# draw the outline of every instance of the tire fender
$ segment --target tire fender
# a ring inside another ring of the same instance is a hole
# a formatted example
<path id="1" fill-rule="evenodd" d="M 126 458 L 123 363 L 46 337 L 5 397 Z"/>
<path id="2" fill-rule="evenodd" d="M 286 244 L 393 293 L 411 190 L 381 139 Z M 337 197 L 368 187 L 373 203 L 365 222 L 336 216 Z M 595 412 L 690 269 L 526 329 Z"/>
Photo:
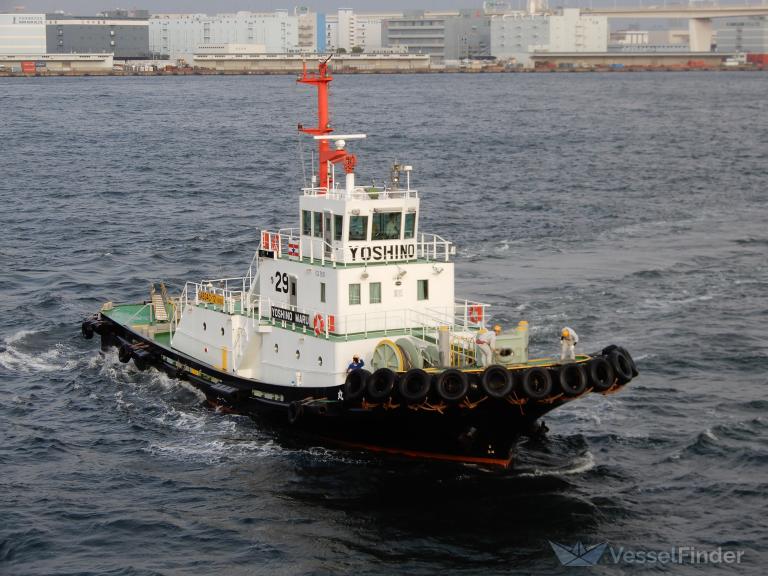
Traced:
<path id="1" fill-rule="evenodd" d="M 484 371 L 481 378 L 481 387 L 484 393 L 490 397 L 498 399 L 502 399 L 512 392 L 514 385 L 514 380 L 513 375 L 508 369 L 503 366 L 497 364 L 487 367 Z"/>

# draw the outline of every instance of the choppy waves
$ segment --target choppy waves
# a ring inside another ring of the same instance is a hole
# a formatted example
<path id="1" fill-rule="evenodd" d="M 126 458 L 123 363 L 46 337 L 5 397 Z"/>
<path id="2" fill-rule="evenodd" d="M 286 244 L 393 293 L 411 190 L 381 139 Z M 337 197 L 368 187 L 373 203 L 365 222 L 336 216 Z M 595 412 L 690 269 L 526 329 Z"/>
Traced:
<path id="1" fill-rule="evenodd" d="M 531 351 L 554 355 L 560 326 L 574 326 L 587 353 L 614 342 L 630 349 L 642 374 L 619 394 L 581 399 L 547 416 L 548 437 L 522 443 L 507 473 L 466 466 L 415 463 L 291 443 L 248 419 L 211 410 L 196 390 L 152 369 L 142 373 L 79 336 L 79 322 L 106 301 L 145 300 L 148 282 L 163 279 L 174 289 L 195 278 L 235 275 L 247 266 L 260 228 L 288 226 L 297 219 L 294 190 L 301 186 L 301 166 L 295 163 L 295 121 L 313 114 L 307 95 L 283 77 L 2 79 L 4 154 L 0 157 L 3 245 L 0 249 L 7 274 L 0 321 L 0 572 L 12 574 L 349 573 L 555 573 L 559 568 L 547 541 L 621 544 L 634 547 L 692 545 L 746 550 L 740 573 L 761 573 L 766 560 L 763 516 L 768 458 L 765 333 L 768 278 L 764 173 L 754 153 L 768 137 L 753 112 L 765 104 L 762 75 L 671 74 L 657 75 L 463 75 L 339 77 L 334 88 L 334 122 L 376 135 L 359 144 L 361 178 L 386 174 L 393 144 L 415 168 L 412 176 L 422 195 L 422 229 L 457 242 L 457 295 L 492 303 L 493 321 L 509 326 L 524 318 L 531 323 Z M 723 107 L 737 88 L 747 106 Z M 698 566 L 677 566 L 674 573 L 699 574 Z M 476 151 L 469 161 L 456 140 Z M 392 111 L 397 109 L 398 133 L 392 136 Z M 635 107 L 620 106 L 630 94 Z"/>

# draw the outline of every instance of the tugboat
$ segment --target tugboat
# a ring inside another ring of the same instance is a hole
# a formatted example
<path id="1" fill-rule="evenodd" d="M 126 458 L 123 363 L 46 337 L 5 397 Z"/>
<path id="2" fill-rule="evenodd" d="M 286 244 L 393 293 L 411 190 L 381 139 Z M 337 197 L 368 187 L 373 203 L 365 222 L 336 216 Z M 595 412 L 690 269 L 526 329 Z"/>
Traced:
<path id="1" fill-rule="evenodd" d="M 152 284 L 147 302 L 119 304 L 106 302 L 97 314 L 81 323 L 82 335 L 88 339 L 99 333 L 103 350 L 115 345 L 120 362 L 133 362 L 140 371 L 152 366 L 199 388 L 213 406 L 243 414 L 320 443 L 410 457 L 509 467 L 517 438 L 543 428 L 537 421 L 547 412 L 590 393 L 609 394 L 617 391 L 638 374 L 629 352 L 617 346 L 565 359 L 529 357 L 527 321 L 497 335 L 493 349 L 482 351 L 489 305 L 454 297 L 454 244 L 420 229 L 420 194 L 411 187 L 411 166 L 396 164 L 386 187 L 360 186 L 355 181 L 356 156 L 347 149 L 348 142 L 367 137 L 363 134 L 334 134 L 328 112 L 329 73 L 327 59 L 314 72 L 305 67 L 297 82 L 317 88 L 318 126 L 297 128 L 317 143 L 317 172 L 299 197 L 299 227 L 261 231 L 258 249 L 244 277 L 188 281 L 179 295 L 171 297 L 163 283 Z"/>

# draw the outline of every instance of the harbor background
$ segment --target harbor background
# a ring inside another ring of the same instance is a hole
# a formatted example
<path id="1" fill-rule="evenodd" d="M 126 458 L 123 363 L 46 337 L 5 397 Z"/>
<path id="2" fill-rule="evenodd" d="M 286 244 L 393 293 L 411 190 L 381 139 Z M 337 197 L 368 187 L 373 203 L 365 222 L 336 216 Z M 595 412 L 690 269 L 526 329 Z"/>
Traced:
<path id="1" fill-rule="evenodd" d="M 332 120 L 339 131 L 365 131 L 370 138 L 355 145 L 362 180 L 383 181 L 394 159 L 414 165 L 413 181 L 422 194 L 424 227 L 458 243 L 457 293 L 493 304 L 494 320 L 510 327 L 523 318 L 531 322 L 533 350 L 555 354 L 559 327 L 568 324 L 578 331 L 586 351 L 617 341 L 632 351 L 642 374 L 619 395 L 587 398 L 547 416 L 548 440 L 522 444 L 513 471 L 490 474 L 473 468 L 402 463 L 285 442 L 247 418 L 211 412 L 193 390 L 154 371 L 140 373 L 80 337 L 79 322 L 106 301 L 146 300 L 150 281 L 164 279 L 173 290 L 189 279 L 239 274 L 248 265 L 261 230 L 296 223 L 295 198 L 303 178 L 296 124 L 314 118 L 312 94 L 286 77 L 57 78 L 0 79 L 3 149 L 0 159 L 3 295 L 0 307 L 0 572 L 11 574 L 435 574 L 564 574 L 547 541 L 661 550 L 676 546 L 745 550 L 740 567 L 675 566 L 674 574 L 764 573 L 768 455 L 765 334 L 768 279 L 764 145 L 768 138 L 764 74 L 747 72 L 735 76 L 702 72 L 630 75 L 452 75 L 340 76 L 332 89 Z M 593 567 L 594 574 L 638 573 L 649 566 Z"/>
<path id="2" fill-rule="evenodd" d="M 30 13 L 21 5 L 12 12 L 0 12 L 0 76 L 48 75 L 219 74 L 272 74 L 297 73 L 304 60 L 314 61 L 334 55 L 333 72 L 357 73 L 546 71 L 700 69 L 764 70 L 768 64 L 768 5 L 730 0 L 710 5 L 648 4 L 641 0 L 635 5 L 589 5 L 549 6 L 548 0 L 489 0 L 472 7 L 425 10 L 385 5 L 386 11 L 358 11 L 349 7 L 327 12 L 304 6 L 260 12 L 244 11 L 204 14 L 193 1 L 180 13 L 141 9 L 113 9 L 94 14 Z"/>

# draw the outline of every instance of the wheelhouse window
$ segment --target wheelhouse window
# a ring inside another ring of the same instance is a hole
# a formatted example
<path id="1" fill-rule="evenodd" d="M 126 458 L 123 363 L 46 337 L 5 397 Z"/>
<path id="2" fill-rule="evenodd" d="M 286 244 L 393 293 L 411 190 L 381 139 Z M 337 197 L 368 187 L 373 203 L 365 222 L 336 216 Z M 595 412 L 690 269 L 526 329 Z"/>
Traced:
<path id="1" fill-rule="evenodd" d="M 334 215 L 334 241 L 341 241 L 343 237 L 343 215 Z"/>
<path id="2" fill-rule="evenodd" d="M 373 214 L 372 231 L 372 240 L 389 240 L 400 239 L 401 224 L 402 212 L 380 212 Z"/>
<path id="3" fill-rule="evenodd" d="M 405 215 L 404 230 L 404 239 L 410 239 L 414 238 L 415 233 L 416 213 L 408 213 Z"/>
<path id="4" fill-rule="evenodd" d="M 381 282 L 372 282 L 369 286 L 369 298 L 370 304 L 376 304 L 381 303 Z"/>
<path id="5" fill-rule="evenodd" d="M 418 280 L 417 287 L 417 299 L 421 301 L 422 300 L 429 300 L 429 287 L 428 280 Z"/>
<path id="6" fill-rule="evenodd" d="M 367 240 L 368 216 L 351 216 L 349 224 L 349 240 Z"/>
<path id="7" fill-rule="evenodd" d="M 323 227 L 322 222 L 323 216 L 322 212 L 313 212 L 313 223 L 314 237 L 322 238 L 323 233 Z"/>
<path id="8" fill-rule="evenodd" d="M 311 212 L 307 210 L 302 210 L 302 235 L 311 235 L 311 229 L 312 223 L 311 216 Z"/>
<path id="9" fill-rule="evenodd" d="M 354 284 L 349 284 L 349 305 L 357 305 L 361 304 L 361 285 L 358 283 Z"/>

